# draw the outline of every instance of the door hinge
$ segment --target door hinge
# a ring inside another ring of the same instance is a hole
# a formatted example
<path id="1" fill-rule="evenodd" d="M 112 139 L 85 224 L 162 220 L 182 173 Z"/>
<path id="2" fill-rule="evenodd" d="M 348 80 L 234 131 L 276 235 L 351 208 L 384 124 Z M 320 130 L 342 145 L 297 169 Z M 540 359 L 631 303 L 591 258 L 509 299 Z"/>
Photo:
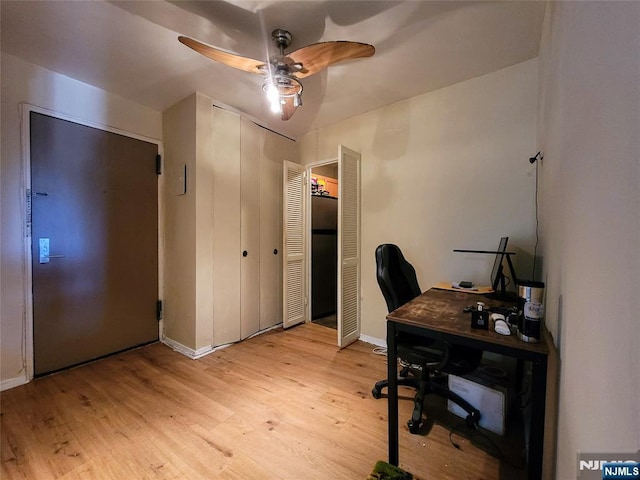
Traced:
<path id="1" fill-rule="evenodd" d="M 31 233 L 32 213 L 32 196 L 31 189 L 27 189 L 26 192 L 26 229 L 25 233 L 26 237 L 29 237 Z"/>
<path id="2" fill-rule="evenodd" d="M 156 304 L 156 317 L 158 321 L 162 320 L 163 316 L 163 304 L 162 300 L 158 300 Z"/>
<path id="3" fill-rule="evenodd" d="M 157 175 L 161 175 L 162 173 L 162 166 L 161 155 L 159 154 L 157 155 L 156 156 L 156 173 Z"/>

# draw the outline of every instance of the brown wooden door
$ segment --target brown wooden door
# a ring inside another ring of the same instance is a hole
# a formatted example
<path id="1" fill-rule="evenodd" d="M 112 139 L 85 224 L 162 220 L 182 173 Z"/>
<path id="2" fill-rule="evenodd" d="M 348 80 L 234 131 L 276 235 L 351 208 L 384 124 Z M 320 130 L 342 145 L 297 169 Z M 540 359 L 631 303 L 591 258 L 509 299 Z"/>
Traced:
<path id="1" fill-rule="evenodd" d="M 157 145 L 33 112 L 30 117 L 32 216 L 32 262 L 34 365 L 34 375 L 44 374 L 157 340 L 159 335 L 156 308 L 158 295 L 158 183 L 156 168 Z M 39 248 L 48 238 L 49 250 Z"/>

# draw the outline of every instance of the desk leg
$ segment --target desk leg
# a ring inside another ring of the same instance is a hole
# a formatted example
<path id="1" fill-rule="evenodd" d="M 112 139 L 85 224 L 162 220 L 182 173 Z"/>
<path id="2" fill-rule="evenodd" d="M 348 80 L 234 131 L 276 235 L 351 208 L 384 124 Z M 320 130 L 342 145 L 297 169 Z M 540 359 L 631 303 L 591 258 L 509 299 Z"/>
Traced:
<path id="1" fill-rule="evenodd" d="M 547 369 L 547 360 L 546 357 L 542 360 L 533 362 L 532 379 L 532 386 L 531 423 L 529 443 L 529 480 L 538 480 L 542 478 L 544 437 L 545 415 L 546 389 Z"/>
<path id="2" fill-rule="evenodd" d="M 523 391 L 524 383 L 524 360 L 520 359 L 516 359 L 516 390 L 517 392 L 521 392 Z"/>
<path id="3" fill-rule="evenodd" d="M 387 357 L 388 371 L 387 375 L 388 381 L 388 426 L 389 456 L 389 463 L 398 467 L 399 461 L 399 444 L 398 421 L 398 406 L 397 373 L 397 352 L 395 322 L 391 321 L 387 321 Z"/>

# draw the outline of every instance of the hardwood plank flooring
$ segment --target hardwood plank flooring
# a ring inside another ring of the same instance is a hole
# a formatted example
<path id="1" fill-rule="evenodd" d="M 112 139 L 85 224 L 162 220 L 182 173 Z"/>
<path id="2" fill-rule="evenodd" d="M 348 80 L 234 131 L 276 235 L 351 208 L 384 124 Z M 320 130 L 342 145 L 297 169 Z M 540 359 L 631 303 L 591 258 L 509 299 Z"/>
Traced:
<path id="1" fill-rule="evenodd" d="M 336 330 L 308 323 L 285 331 L 274 330 L 193 361 L 158 343 L 43 378 L 1 393 L 1 479 L 216 479 L 225 480 L 248 479 L 365 479 L 377 460 L 387 460 L 387 401 L 371 397 L 372 384 L 386 376 L 386 358 L 372 353 L 373 347 L 360 341 L 342 350 L 336 347 Z M 432 395 L 425 411 L 431 414 L 430 430 L 423 435 L 410 435 L 404 423 L 412 409 L 413 390 L 401 388 L 400 407 L 400 466 L 425 479 L 514 479 L 521 475 L 486 452 L 491 450 L 460 434 L 453 436 L 460 449 L 454 447 L 448 438 L 451 428 L 463 422 L 447 412 L 445 404 Z"/>

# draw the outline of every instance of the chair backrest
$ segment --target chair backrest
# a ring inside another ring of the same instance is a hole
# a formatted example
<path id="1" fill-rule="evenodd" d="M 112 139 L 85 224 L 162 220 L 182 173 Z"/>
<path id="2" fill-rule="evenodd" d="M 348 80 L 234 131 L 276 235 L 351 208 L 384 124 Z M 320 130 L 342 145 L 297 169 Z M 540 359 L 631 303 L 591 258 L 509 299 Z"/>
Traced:
<path id="1" fill-rule="evenodd" d="M 399 247 L 393 244 L 382 244 L 377 247 L 375 252 L 376 262 L 376 275 L 379 286 L 386 301 L 389 313 L 395 310 L 411 300 L 421 294 L 414 268 L 404 257 Z"/>

